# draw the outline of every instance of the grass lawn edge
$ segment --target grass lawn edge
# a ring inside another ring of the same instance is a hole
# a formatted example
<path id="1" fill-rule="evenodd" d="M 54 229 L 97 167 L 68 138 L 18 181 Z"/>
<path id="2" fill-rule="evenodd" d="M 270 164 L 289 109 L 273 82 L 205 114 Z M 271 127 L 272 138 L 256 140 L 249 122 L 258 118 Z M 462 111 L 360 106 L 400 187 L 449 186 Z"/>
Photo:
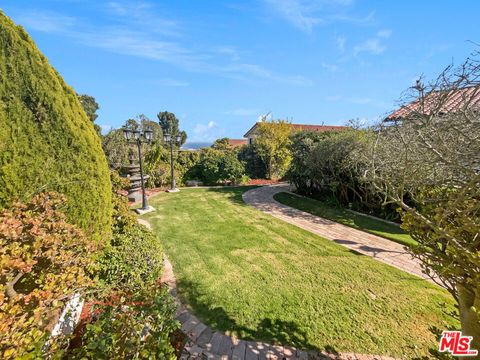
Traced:
<path id="1" fill-rule="evenodd" d="M 283 191 L 273 195 L 273 199 L 283 205 L 289 206 L 298 210 L 336 222 L 346 226 L 360 230 L 409 247 L 416 246 L 417 242 L 405 233 L 404 234 L 405 239 L 399 236 L 398 237 L 382 231 L 376 231 L 363 226 L 353 225 L 347 221 L 341 221 L 341 219 L 330 216 L 324 212 L 319 213 L 311 210 L 309 206 L 316 203 L 317 207 L 327 209 L 345 217 L 352 221 L 356 218 L 363 219 L 365 223 L 377 223 L 380 227 L 389 228 L 402 231 L 399 226 L 390 222 L 357 212 L 349 211 L 347 209 L 337 208 L 327 205 L 320 201 L 291 192 L 287 191 Z M 310 204 L 302 206 L 302 204 L 297 202 L 295 204 L 290 201 L 285 199 L 285 196 L 295 197 L 299 200 Z"/>

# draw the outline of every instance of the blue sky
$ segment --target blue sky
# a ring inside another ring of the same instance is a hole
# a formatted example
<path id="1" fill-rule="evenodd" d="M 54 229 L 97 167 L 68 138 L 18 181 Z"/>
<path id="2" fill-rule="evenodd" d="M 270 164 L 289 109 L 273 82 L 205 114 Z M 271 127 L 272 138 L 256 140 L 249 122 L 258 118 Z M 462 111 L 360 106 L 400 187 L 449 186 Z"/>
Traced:
<path id="1" fill-rule="evenodd" d="M 394 108 L 402 92 L 421 75 L 431 78 L 453 61 L 459 63 L 478 47 L 471 42 L 480 43 L 480 29 L 478 25 L 479 1 L 432 1 L 288 0 L 231 0 L 217 1 L 173 0 L 169 1 L 143 0 L 94 1 L 90 0 L 6 0 L 0 8 L 17 23 L 23 25 L 52 64 L 76 91 L 94 96 L 101 106 L 97 123 L 105 129 L 121 126 L 125 120 L 142 113 L 153 119 L 159 111 L 167 110 L 175 113 L 192 141 L 211 141 L 220 137 L 240 138 L 252 125 L 259 115 L 271 111 L 274 118 L 289 119 L 296 123 L 343 125 L 347 119 L 358 118 L 373 121 Z"/>

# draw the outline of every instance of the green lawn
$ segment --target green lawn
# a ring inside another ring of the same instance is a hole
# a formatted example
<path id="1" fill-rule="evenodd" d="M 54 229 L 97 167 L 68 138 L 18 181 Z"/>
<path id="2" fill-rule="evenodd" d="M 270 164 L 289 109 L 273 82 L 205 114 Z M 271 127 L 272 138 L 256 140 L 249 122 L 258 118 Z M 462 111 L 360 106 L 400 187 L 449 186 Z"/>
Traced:
<path id="1" fill-rule="evenodd" d="M 353 213 L 343 209 L 330 206 L 320 201 L 313 199 L 299 196 L 290 193 L 282 192 L 274 195 L 275 200 L 283 204 L 309 213 L 315 215 L 355 228 L 369 232 L 408 246 L 417 245 L 416 241 L 413 239 L 398 226 L 379 220 Z"/>
<path id="2" fill-rule="evenodd" d="M 156 211 L 145 215 L 159 236 L 172 263 L 178 280 L 180 296 L 204 322 L 217 329 L 237 334 L 243 338 L 295 345 L 299 347 L 333 351 L 351 351 L 411 358 L 427 354 L 427 348 L 437 346 L 428 326 L 435 325 L 442 329 L 450 319 L 440 310 L 439 303 L 447 303 L 450 309 L 453 303 L 447 292 L 425 281 L 367 257 L 351 252 L 346 248 L 265 214 L 243 203 L 241 195 L 247 188 L 227 188 L 223 189 L 187 189 L 177 193 L 161 193 L 150 200 Z"/>

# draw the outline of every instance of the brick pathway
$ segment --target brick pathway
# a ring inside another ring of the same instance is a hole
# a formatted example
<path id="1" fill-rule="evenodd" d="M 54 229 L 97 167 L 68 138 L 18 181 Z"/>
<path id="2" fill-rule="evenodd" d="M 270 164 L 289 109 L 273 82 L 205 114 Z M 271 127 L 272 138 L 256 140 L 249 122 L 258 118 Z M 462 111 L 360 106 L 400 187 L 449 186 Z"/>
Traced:
<path id="1" fill-rule="evenodd" d="M 421 271 L 420 262 L 416 259 L 412 258 L 403 245 L 397 243 L 375 235 L 340 224 L 290 207 L 282 204 L 273 199 L 273 195 L 280 192 L 289 192 L 289 185 L 281 184 L 279 185 L 265 186 L 246 191 L 243 195 L 243 200 L 254 207 L 275 217 L 326 238 L 364 255 L 370 256 L 377 260 L 385 263 L 404 271 L 427 280 L 433 282 L 430 278 Z"/>
<path id="2" fill-rule="evenodd" d="M 177 319 L 181 324 L 181 329 L 186 335 L 188 339 L 180 358 L 182 360 L 198 360 L 202 359 L 229 360 L 257 360 L 272 359 L 281 360 L 285 359 L 324 360 L 396 360 L 390 357 L 350 353 L 329 354 L 325 352 L 309 351 L 304 351 L 291 346 L 272 345 L 262 342 L 248 341 L 229 336 L 221 332 L 212 329 L 203 323 L 184 306 L 177 297 L 176 282 L 172 266 L 167 257 L 165 255 L 164 262 L 164 271 L 160 282 L 167 284 L 177 305 Z M 143 219 L 138 219 L 139 223 L 151 229 L 151 224 L 147 221 Z"/>

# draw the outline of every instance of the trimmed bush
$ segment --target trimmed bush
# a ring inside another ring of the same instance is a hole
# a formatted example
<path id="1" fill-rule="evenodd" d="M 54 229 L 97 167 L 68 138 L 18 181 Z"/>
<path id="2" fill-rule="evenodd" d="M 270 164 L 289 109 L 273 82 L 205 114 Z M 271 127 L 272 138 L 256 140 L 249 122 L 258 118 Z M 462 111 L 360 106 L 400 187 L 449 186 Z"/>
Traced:
<path id="1" fill-rule="evenodd" d="M 99 277 L 107 286 L 111 286 L 116 289 L 127 289 L 130 291 L 136 291 L 148 284 L 153 284 L 161 275 L 163 267 L 163 250 L 157 237 L 150 231 L 142 225 L 138 224 L 132 224 L 132 226 L 127 227 L 120 233 L 116 233 L 108 246 L 100 257 L 99 261 L 100 267 Z"/>
<path id="2" fill-rule="evenodd" d="M 42 190 L 54 190 L 66 195 L 68 203 L 66 211 L 69 221 L 78 225 L 89 233 L 98 236 L 107 235 L 110 230 L 111 214 L 111 195 L 109 174 L 105 157 L 101 147 L 100 140 L 91 121 L 87 117 L 75 93 L 51 66 L 25 31 L 0 12 L 0 208 L 8 206 L 17 198 L 25 201 Z"/>
<path id="3" fill-rule="evenodd" d="M 210 148 L 201 149 L 200 155 L 200 159 L 194 166 L 189 169 L 185 175 L 187 179 L 201 180 L 204 184 L 212 185 L 229 182 L 234 184 L 241 182 L 245 175 L 245 167 L 244 163 L 238 160 L 236 152 L 228 150 L 224 151 Z"/>
<path id="4" fill-rule="evenodd" d="M 245 169 L 246 173 L 250 178 L 255 179 L 265 179 L 267 176 L 267 166 L 264 161 L 260 158 L 258 146 L 255 143 L 242 146 L 238 151 L 238 159 L 245 163 Z"/>
<path id="5" fill-rule="evenodd" d="M 64 358 L 73 359 L 107 359 L 111 360 L 136 359 L 146 359 L 173 360 L 177 359 L 170 335 L 180 328 L 180 324 L 176 319 L 176 306 L 172 297 L 168 292 L 167 287 L 158 287 L 142 288 L 131 294 L 122 294 L 102 299 L 102 304 L 95 304 L 91 309 L 96 315 L 94 320 L 87 324 L 81 338 L 82 346 L 74 350 Z"/>
<path id="6" fill-rule="evenodd" d="M 90 278 L 95 268 L 92 256 L 97 250 L 98 244 L 87 238 L 80 229 L 66 222 L 66 218 L 62 211 L 65 201 L 64 197 L 56 193 L 49 192 L 36 195 L 26 204 L 18 202 L 14 203 L 11 209 L 4 209 L 0 214 L 0 331 L 2 335 L 0 343 L 0 358 L 8 359 L 17 358 L 30 359 L 48 358 L 54 354 L 59 355 L 65 346 L 63 336 L 51 339 L 49 348 L 41 351 L 65 303 L 72 294 L 78 293 L 84 296 L 85 290 L 91 290 L 94 284 Z"/>
<path id="7" fill-rule="evenodd" d="M 150 149 L 145 154 L 145 165 L 144 169 L 149 178 L 147 181 L 147 188 L 168 186 L 171 182 L 170 163 L 170 150 L 164 145 L 157 144 Z M 182 150 L 174 150 L 174 169 L 177 185 L 184 185 L 186 181 L 191 179 L 187 177 L 188 172 L 197 164 L 200 158 L 200 152 L 196 151 Z"/>

